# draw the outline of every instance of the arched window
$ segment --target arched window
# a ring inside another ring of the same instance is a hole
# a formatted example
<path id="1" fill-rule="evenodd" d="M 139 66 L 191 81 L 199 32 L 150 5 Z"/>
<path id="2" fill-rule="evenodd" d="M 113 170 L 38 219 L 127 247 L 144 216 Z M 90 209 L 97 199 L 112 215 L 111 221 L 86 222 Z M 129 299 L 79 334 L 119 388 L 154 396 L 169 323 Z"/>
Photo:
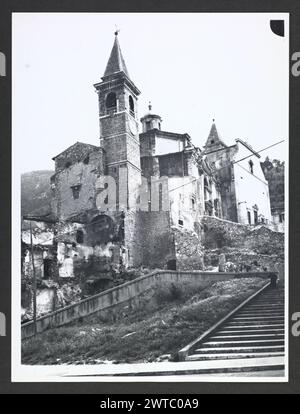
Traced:
<path id="1" fill-rule="evenodd" d="M 131 114 L 135 115 L 134 114 L 134 101 L 131 95 L 129 97 L 129 107 Z"/>
<path id="2" fill-rule="evenodd" d="M 112 92 L 108 94 L 106 98 L 106 108 L 108 109 L 112 109 L 116 108 L 117 104 L 116 94 L 113 92 Z"/>

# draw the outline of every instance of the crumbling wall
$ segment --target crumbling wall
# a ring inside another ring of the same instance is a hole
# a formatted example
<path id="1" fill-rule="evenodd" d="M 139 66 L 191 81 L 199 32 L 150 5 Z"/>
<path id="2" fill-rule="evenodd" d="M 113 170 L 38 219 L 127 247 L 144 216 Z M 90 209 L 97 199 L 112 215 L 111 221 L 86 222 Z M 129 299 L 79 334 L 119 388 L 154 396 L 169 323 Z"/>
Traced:
<path id="1" fill-rule="evenodd" d="M 204 250 L 202 242 L 198 234 L 194 231 L 182 228 L 173 227 L 174 241 L 175 246 L 176 264 L 177 270 L 204 270 L 204 263 L 203 258 L 204 254 Z"/>
<path id="2" fill-rule="evenodd" d="M 281 270 L 285 260 L 284 253 L 284 234 L 279 232 L 275 232 L 264 226 L 251 227 L 210 217 L 202 217 L 201 223 L 203 243 L 205 250 L 204 259 L 206 267 L 214 267 L 218 266 L 220 254 L 225 253 L 226 261 L 233 263 L 238 271 L 278 271 L 279 266 Z"/>
<path id="3" fill-rule="evenodd" d="M 283 253 L 284 249 L 284 233 L 275 232 L 265 226 L 251 227 L 228 221 L 219 219 L 213 217 L 203 216 L 201 219 L 201 223 L 203 230 L 203 239 L 204 247 L 212 249 L 214 248 L 233 247 L 241 248 L 244 247 L 255 251 L 261 254 L 274 254 Z"/>
<path id="4" fill-rule="evenodd" d="M 97 185 L 99 177 L 104 175 L 104 162 L 102 149 L 99 148 L 89 153 L 84 152 L 82 158 L 62 169 L 57 171 L 51 179 L 52 196 L 52 210 L 60 220 L 66 220 L 71 218 L 88 210 L 95 208 L 96 204 L 96 199 L 98 190 Z"/>

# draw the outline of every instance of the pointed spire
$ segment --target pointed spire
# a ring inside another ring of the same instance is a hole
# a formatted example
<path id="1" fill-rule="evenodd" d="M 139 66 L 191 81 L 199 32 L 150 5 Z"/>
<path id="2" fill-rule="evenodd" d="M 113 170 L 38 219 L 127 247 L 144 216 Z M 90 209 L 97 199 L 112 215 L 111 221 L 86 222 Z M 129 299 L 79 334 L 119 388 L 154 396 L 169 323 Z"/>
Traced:
<path id="1" fill-rule="evenodd" d="M 213 123 L 211 127 L 211 128 L 207 141 L 205 145 L 205 149 L 212 149 L 210 150 L 218 149 L 223 147 L 223 148 L 227 147 L 220 137 L 216 127 L 215 120 L 216 119 L 213 119 Z"/>
<path id="2" fill-rule="evenodd" d="M 115 34 L 115 39 L 114 43 L 108 62 L 105 70 L 104 77 L 120 72 L 124 72 L 127 77 L 129 77 L 129 75 L 121 50 L 118 39 L 118 36 L 119 30 L 116 30 L 114 34 Z"/>

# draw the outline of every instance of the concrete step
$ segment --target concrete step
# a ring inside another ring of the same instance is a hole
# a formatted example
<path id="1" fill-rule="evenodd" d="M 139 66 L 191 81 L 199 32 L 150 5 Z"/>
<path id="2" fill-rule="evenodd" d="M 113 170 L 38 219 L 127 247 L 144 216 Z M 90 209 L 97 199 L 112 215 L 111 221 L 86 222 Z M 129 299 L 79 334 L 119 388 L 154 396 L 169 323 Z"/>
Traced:
<path id="1" fill-rule="evenodd" d="M 253 376 L 258 376 L 260 372 L 264 373 L 260 376 L 265 376 L 267 372 L 283 375 L 284 365 L 285 362 L 282 356 L 276 357 L 257 358 L 241 359 L 229 359 L 205 361 L 187 361 L 176 363 L 169 363 L 164 365 L 157 364 L 159 367 L 151 367 L 150 364 L 144 364 L 139 368 L 135 366 L 130 366 L 130 372 L 123 372 L 116 374 L 119 376 L 129 375 L 133 376 L 154 376 L 161 375 L 168 376 L 176 374 L 177 375 L 195 375 L 193 376 L 220 374 L 225 376 L 229 375 L 233 375 L 248 377 L 253 374 Z M 97 375 L 103 376 L 100 371 Z"/>
<path id="2" fill-rule="evenodd" d="M 279 303 L 275 304 L 274 303 L 270 304 L 266 303 L 254 303 L 246 306 L 246 308 L 256 308 L 269 309 L 280 308 L 284 309 L 284 305 L 283 303 Z"/>
<path id="3" fill-rule="evenodd" d="M 233 320 L 248 320 L 265 319 L 269 320 L 276 319 L 284 319 L 283 315 L 275 316 L 270 316 L 258 315 L 251 317 L 247 316 L 249 317 L 239 316 L 239 314 L 232 319 Z"/>
<path id="4" fill-rule="evenodd" d="M 244 347 L 259 346 L 269 346 L 284 345 L 284 341 L 281 339 L 259 340 L 250 340 L 228 341 L 212 341 L 203 343 L 203 347 L 208 348 L 212 348 L 223 347 L 221 348 L 230 347 L 241 347 L 246 346 Z"/>
<path id="5" fill-rule="evenodd" d="M 284 317 L 284 312 L 275 310 L 269 311 L 260 311 L 246 310 L 242 311 L 244 312 L 239 312 L 238 316 L 275 316 L 279 316 Z"/>
<path id="6" fill-rule="evenodd" d="M 258 312 L 260 313 L 252 312 L 243 312 L 239 314 L 236 316 L 245 318 L 245 317 L 254 318 L 263 317 L 261 318 L 270 317 L 284 318 L 284 314 L 283 313 L 275 312 L 270 313 L 266 313 Z"/>
<path id="7" fill-rule="evenodd" d="M 260 300 L 262 301 L 257 301 L 251 305 L 266 306 L 283 306 L 284 304 L 284 302 L 280 300 L 273 300 L 269 301 L 265 300 Z"/>
<path id="8" fill-rule="evenodd" d="M 282 317 L 240 317 L 238 316 L 233 318 L 231 323 L 238 323 L 240 322 L 250 324 L 255 324 L 255 323 L 259 324 L 268 322 L 284 323 L 284 318 Z"/>
<path id="9" fill-rule="evenodd" d="M 258 329 L 280 329 L 284 329 L 284 325 L 282 324 L 270 323 L 263 325 L 259 324 L 261 325 L 250 324 L 252 325 L 246 325 L 242 323 L 235 323 L 233 324 L 230 323 L 226 324 L 220 329 L 225 330 L 239 330 Z"/>
<path id="10" fill-rule="evenodd" d="M 249 307 L 246 307 L 240 311 L 242 312 L 246 312 L 244 311 L 251 312 L 257 312 L 259 313 L 264 312 L 268 313 L 273 312 L 280 312 L 285 313 L 285 308 L 283 307 L 276 307 L 260 308 L 262 307 L 257 308 Z"/>
<path id="11" fill-rule="evenodd" d="M 254 303 L 246 306 L 248 308 L 267 308 L 272 309 L 274 308 L 274 304 L 262 303 Z M 280 308 L 284 309 L 284 303 L 281 303 L 277 305 L 276 308 Z"/>
<path id="12" fill-rule="evenodd" d="M 244 353 L 246 354 L 266 352 L 280 352 L 284 353 L 284 349 L 285 349 L 283 345 L 278 345 L 274 346 L 250 346 L 246 347 L 236 346 L 229 348 L 230 347 L 219 348 L 221 347 L 211 348 L 199 348 L 192 351 L 193 353 L 206 354 L 232 353 Z"/>
<path id="13" fill-rule="evenodd" d="M 280 328 L 284 329 L 284 323 L 282 322 L 277 322 L 269 321 L 262 323 L 256 323 L 256 321 L 248 321 L 247 323 L 241 322 L 229 322 L 225 324 L 222 328 L 223 330 L 226 326 L 226 330 L 227 328 L 234 329 L 245 329 L 257 327 L 255 328 L 259 329 L 270 327 Z"/>
<path id="14" fill-rule="evenodd" d="M 235 359 L 241 359 L 256 358 L 277 357 L 284 357 L 284 353 L 278 352 L 263 352 L 259 353 L 250 353 L 252 354 L 244 353 L 228 353 L 204 355 L 198 354 L 193 354 L 188 356 L 186 360 L 188 361 L 199 360 L 197 361 L 206 360 L 214 360 Z"/>
<path id="15" fill-rule="evenodd" d="M 284 329 L 264 328 L 263 330 L 261 329 L 250 329 L 238 330 L 228 329 L 220 331 L 217 332 L 217 334 L 222 336 L 239 335 L 241 336 L 246 335 L 258 335 L 262 334 L 262 332 L 265 334 L 275 334 L 284 335 L 285 333 Z"/>
<path id="16" fill-rule="evenodd" d="M 284 340 L 284 334 L 271 334 L 259 333 L 261 334 L 256 334 L 230 335 L 222 335 L 214 336 L 209 339 L 212 341 L 229 341 L 252 340 L 257 339 L 262 340 L 275 339 L 279 339 Z"/>
<path id="17" fill-rule="evenodd" d="M 283 314 L 285 310 L 284 307 L 252 307 L 248 306 L 250 307 L 246 307 L 244 311 L 253 312 L 275 312 L 273 311 L 279 312 L 283 312 Z"/>

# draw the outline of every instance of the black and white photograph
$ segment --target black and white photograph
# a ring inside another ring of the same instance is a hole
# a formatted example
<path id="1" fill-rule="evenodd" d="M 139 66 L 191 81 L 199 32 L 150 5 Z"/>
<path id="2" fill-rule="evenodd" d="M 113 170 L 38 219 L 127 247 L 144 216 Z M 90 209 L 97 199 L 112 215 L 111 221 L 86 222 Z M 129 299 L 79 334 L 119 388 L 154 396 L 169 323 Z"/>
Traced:
<path id="1" fill-rule="evenodd" d="M 18 382 L 142 381 L 245 382 L 288 382 L 288 174 L 289 124 L 289 13 L 12 13 L 12 165 L 13 202 L 12 255 L 12 380 Z"/>

